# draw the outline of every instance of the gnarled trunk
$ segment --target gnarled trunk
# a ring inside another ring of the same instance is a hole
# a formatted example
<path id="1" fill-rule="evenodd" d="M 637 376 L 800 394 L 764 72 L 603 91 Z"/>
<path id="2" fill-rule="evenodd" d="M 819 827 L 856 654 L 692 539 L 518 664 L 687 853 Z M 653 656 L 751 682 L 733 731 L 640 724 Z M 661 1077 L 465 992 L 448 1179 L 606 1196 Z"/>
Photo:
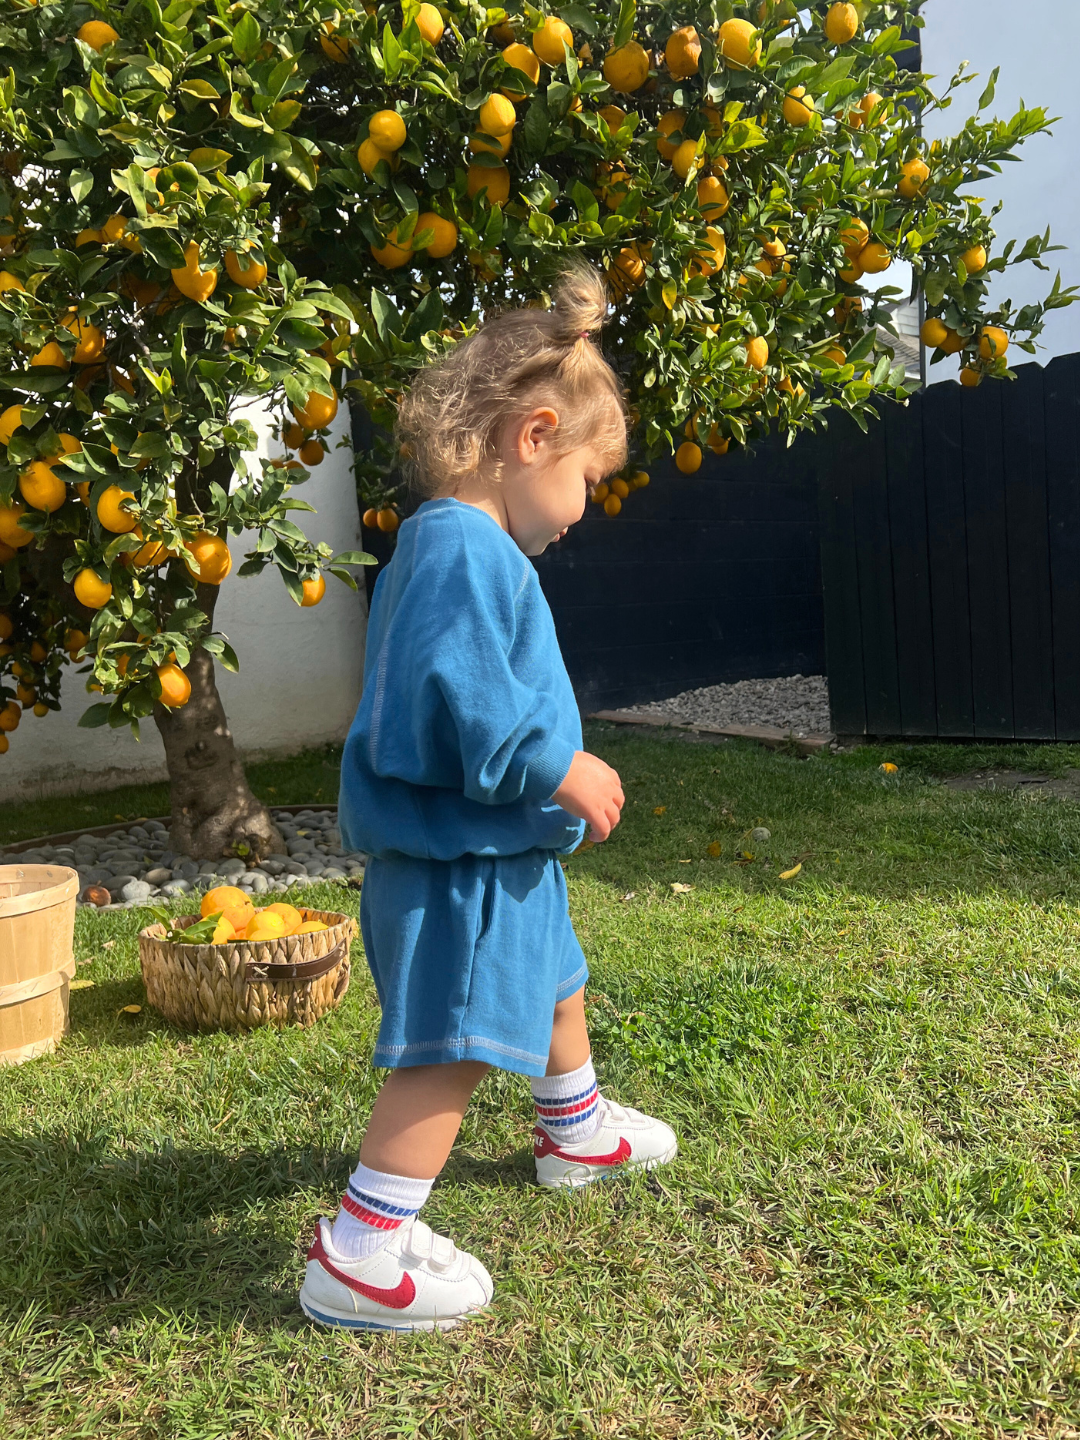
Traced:
<path id="1" fill-rule="evenodd" d="M 174 710 L 158 705 L 153 715 L 164 744 L 171 788 L 171 848 L 201 861 L 237 855 L 254 861 L 284 846 L 267 808 L 251 792 L 231 734 L 215 681 L 213 660 L 205 650 L 196 649 L 186 670 L 192 689 L 188 703 Z M 197 603 L 212 623 L 218 588 L 207 585 L 197 585 Z"/>

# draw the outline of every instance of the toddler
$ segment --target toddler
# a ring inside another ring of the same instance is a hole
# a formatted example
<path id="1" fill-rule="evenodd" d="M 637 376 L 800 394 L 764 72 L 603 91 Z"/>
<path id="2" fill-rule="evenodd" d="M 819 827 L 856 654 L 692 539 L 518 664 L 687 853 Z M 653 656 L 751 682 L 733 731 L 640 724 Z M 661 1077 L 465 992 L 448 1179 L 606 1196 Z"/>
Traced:
<path id="1" fill-rule="evenodd" d="M 490 1303 L 494 1285 L 482 1263 L 424 1225 L 418 1215 L 447 1159 L 472 1093 L 491 1065 L 530 1077 L 536 1110 L 534 1153 L 538 1185 L 576 1188 L 621 1170 L 654 1167 L 675 1157 L 676 1137 L 666 1125 L 598 1094 L 583 1006 L 587 966 L 569 916 L 566 885 L 558 858 L 578 846 L 587 823 L 595 840 L 607 839 L 625 800 L 616 771 L 583 749 L 579 715 L 547 605 L 530 561 L 582 517 L 589 489 L 626 461 L 625 407 L 619 382 L 593 342 L 607 309 L 604 281 L 581 264 L 562 274 L 551 311 L 528 308 L 501 314 L 419 374 L 400 410 L 397 435 L 414 484 L 429 496 L 400 528 L 394 557 L 378 578 L 370 611 L 363 696 L 343 753 L 339 813 L 344 844 L 369 854 L 361 901 L 361 934 L 383 1012 L 373 1062 L 392 1071 L 380 1091 L 336 1220 L 319 1222 L 299 1300 L 315 1322 L 354 1329 L 445 1329 Z"/>

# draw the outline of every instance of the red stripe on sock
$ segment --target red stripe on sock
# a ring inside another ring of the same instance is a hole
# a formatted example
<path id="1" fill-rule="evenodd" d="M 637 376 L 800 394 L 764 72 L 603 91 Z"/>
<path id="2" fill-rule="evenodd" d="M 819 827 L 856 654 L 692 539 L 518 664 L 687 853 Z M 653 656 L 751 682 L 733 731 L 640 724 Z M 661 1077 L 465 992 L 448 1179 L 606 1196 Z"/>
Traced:
<path id="1" fill-rule="evenodd" d="M 398 1219 L 380 1215 L 360 1205 L 347 1193 L 342 1196 L 341 1205 L 352 1217 L 374 1228 L 391 1230 L 399 1227 L 402 1222 Z"/>

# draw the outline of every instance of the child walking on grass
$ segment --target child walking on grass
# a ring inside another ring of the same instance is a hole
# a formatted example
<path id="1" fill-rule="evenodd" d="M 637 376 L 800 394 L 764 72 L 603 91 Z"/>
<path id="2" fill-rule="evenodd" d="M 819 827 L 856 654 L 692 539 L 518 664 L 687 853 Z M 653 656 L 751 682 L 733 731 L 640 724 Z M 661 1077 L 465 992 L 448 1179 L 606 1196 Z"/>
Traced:
<path id="1" fill-rule="evenodd" d="M 550 1188 L 582 1186 L 620 1169 L 651 1168 L 674 1158 L 677 1138 L 666 1125 L 598 1094 L 583 1006 L 587 966 L 568 913 L 567 889 L 558 858 L 578 846 L 587 823 L 595 840 L 609 837 L 625 801 L 617 772 L 583 749 L 579 716 L 548 608 L 530 561 L 582 517 L 589 489 L 626 461 L 625 409 L 620 384 L 593 341 L 607 310 L 603 280 L 583 265 L 563 273 L 551 308 L 504 312 L 419 375 L 400 411 L 397 436 L 425 501 L 400 528 L 395 555 L 379 578 L 371 605 L 363 697 L 344 749 L 339 815 L 345 845 L 369 854 L 360 907 L 363 941 L 383 1012 L 373 1062 L 392 1071 L 380 1091 L 336 1220 L 319 1222 L 299 1300 L 311 1319 L 332 1327 L 402 1330 L 447 1328 L 491 1302 L 493 1283 L 482 1263 L 417 1218 L 449 1154 L 470 1098 L 490 1066 L 530 1076 L 536 1111 L 534 1151 L 537 1183 Z"/>

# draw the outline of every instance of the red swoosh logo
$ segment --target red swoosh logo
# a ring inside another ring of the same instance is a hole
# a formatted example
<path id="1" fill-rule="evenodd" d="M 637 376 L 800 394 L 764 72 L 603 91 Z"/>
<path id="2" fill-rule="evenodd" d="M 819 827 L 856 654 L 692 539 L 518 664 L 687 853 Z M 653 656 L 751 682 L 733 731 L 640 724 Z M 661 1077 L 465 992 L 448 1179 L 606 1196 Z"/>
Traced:
<path id="1" fill-rule="evenodd" d="M 317 1232 L 308 1254 L 308 1259 L 314 1259 L 335 1279 L 357 1293 L 391 1309 L 404 1310 L 415 1300 L 416 1290 L 412 1277 L 406 1272 L 394 1288 L 377 1287 L 358 1280 L 343 1272 L 331 1262 L 322 1243 L 321 1234 Z"/>
<path id="2" fill-rule="evenodd" d="M 617 1151 L 604 1155 L 583 1155 L 561 1150 L 541 1128 L 537 1127 L 535 1133 L 537 1138 L 534 1147 L 534 1152 L 537 1157 L 551 1155 L 575 1163 L 592 1165 L 613 1166 L 621 1164 L 631 1157 L 631 1146 L 625 1137 L 620 1137 Z"/>

